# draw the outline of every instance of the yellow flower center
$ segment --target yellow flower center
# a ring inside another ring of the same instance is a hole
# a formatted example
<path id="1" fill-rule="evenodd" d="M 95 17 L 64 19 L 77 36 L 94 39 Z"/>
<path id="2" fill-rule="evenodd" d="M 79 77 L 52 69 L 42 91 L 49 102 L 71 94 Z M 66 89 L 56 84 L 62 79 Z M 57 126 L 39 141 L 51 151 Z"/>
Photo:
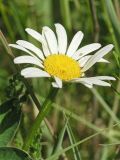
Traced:
<path id="1" fill-rule="evenodd" d="M 60 54 L 58 55 L 52 54 L 54 55 L 49 55 L 44 61 L 44 63 L 45 71 L 49 73 L 51 76 L 55 76 L 60 78 L 60 79 L 68 81 L 68 80 L 72 80 L 72 79 L 80 77 L 82 73 L 81 70 L 80 66 L 79 66 L 78 62 L 71 58 L 65 55 Z"/>

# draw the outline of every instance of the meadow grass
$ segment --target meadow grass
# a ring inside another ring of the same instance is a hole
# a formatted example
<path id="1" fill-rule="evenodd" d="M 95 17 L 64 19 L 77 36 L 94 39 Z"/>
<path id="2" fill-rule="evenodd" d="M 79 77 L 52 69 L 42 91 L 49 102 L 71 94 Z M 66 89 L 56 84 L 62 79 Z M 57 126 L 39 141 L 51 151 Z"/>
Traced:
<path id="1" fill-rule="evenodd" d="M 22 114 L 21 123 L 15 134 L 14 139 L 10 141 L 8 146 L 17 147 L 21 149 L 30 130 L 31 125 L 33 125 L 36 116 L 41 109 L 43 101 L 48 93 L 50 86 L 50 82 L 44 78 L 40 79 L 27 80 L 19 76 L 21 66 L 18 66 L 13 63 L 13 57 L 19 55 L 18 50 L 12 50 L 8 47 L 8 43 L 14 43 L 18 39 L 28 40 L 36 45 L 36 46 L 41 47 L 39 43 L 28 35 L 26 34 L 25 29 L 26 27 L 32 28 L 40 32 L 43 26 L 50 26 L 54 31 L 54 23 L 61 23 L 67 30 L 70 41 L 72 37 L 78 30 L 83 31 L 85 35 L 81 46 L 95 42 L 99 42 L 104 46 L 110 43 L 114 45 L 114 49 L 107 57 L 110 63 L 108 68 L 108 64 L 102 64 L 95 65 L 89 73 L 90 76 L 95 75 L 110 75 L 115 77 L 116 81 L 112 83 L 112 87 L 96 87 L 92 89 L 85 88 L 84 86 L 77 84 L 70 84 L 62 88 L 58 93 L 55 101 L 51 107 L 51 111 L 43 122 L 41 118 L 41 126 L 36 133 L 36 135 L 30 147 L 29 154 L 36 160 L 40 160 L 44 159 L 49 160 L 55 160 L 59 159 L 68 160 L 116 160 L 120 159 L 120 152 L 119 148 L 120 136 L 120 115 L 119 111 L 120 83 L 119 75 L 120 59 L 120 4 L 119 0 L 59 0 L 20 0 L 22 1 L 14 0 L 0 0 L 0 49 L 0 102 L 1 104 L 11 98 L 15 98 L 15 96 L 19 96 L 19 102 L 22 109 Z"/>

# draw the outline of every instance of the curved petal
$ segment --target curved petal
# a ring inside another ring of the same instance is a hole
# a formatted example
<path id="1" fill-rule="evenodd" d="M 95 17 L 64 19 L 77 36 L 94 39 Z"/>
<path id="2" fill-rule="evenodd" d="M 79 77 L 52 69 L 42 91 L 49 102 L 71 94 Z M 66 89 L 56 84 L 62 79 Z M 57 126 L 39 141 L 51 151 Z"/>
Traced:
<path id="1" fill-rule="evenodd" d="M 46 57 L 51 54 L 50 53 L 50 52 L 47 45 L 45 38 L 43 34 L 42 35 L 34 30 L 29 28 L 27 28 L 26 31 L 27 33 L 31 35 L 31 36 L 37 40 L 42 43 L 42 46 L 44 54 Z"/>
<path id="2" fill-rule="evenodd" d="M 21 46 L 35 53 L 40 59 L 44 60 L 44 58 L 43 54 L 41 50 L 31 43 L 24 40 L 18 40 L 16 43 Z"/>
<path id="3" fill-rule="evenodd" d="M 14 63 L 17 64 L 22 64 L 26 63 L 30 64 L 34 64 L 42 68 L 44 68 L 44 65 L 43 67 L 42 62 L 35 58 L 31 56 L 18 56 L 20 57 L 16 57 L 14 60 Z"/>
<path id="4" fill-rule="evenodd" d="M 56 77 L 54 77 L 57 84 L 59 88 L 62 88 L 62 80 L 60 78 Z"/>
<path id="5" fill-rule="evenodd" d="M 58 84 L 56 82 L 52 82 L 52 86 L 55 88 L 59 88 Z"/>
<path id="6" fill-rule="evenodd" d="M 71 81 L 77 83 L 85 83 L 89 85 L 93 85 L 96 84 L 94 85 L 107 86 L 111 86 L 111 84 L 107 82 L 103 81 L 106 80 L 115 80 L 115 78 L 110 76 L 98 76 L 94 77 L 82 78 L 78 78 Z"/>
<path id="7" fill-rule="evenodd" d="M 92 43 L 94 44 L 90 44 L 83 47 L 77 50 L 75 53 L 72 57 L 77 60 L 80 58 L 81 58 L 86 55 L 100 48 L 101 46 L 101 44 L 97 43 Z"/>
<path id="8" fill-rule="evenodd" d="M 81 58 L 78 62 L 79 62 L 80 67 L 84 67 L 84 66 L 91 57 L 93 55 L 87 55 L 89 56 L 85 56 Z M 103 58 L 102 58 L 96 62 L 100 62 L 109 63 L 109 61 L 108 61 Z"/>
<path id="9" fill-rule="evenodd" d="M 45 36 L 43 32 L 42 31 L 43 40 L 42 47 L 45 57 L 49 56 L 51 54 L 50 51 L 50 50 L 47 43 L 45 39 Z"/>
<path id="10" fill-rule="evenodd" d="M 78 61 L 81 68 L 82 67 L 83 67 L 87 61 L 88 61 L 91 56 L 86 56 L 84 57 L 83 57 Z"/>
<path id="11" fill-rule="evenodd" d="M 39 77 L 50 77 L 50 75 L 46 72 L 40 69 L 33 67 L 30 67 L 26 68 L 21 71 L 21 75 L 25 77 L 26 78 Z"/>
<path id="12" fill-rule="evenodd" d="M 110 44 L 106 46 L 101 49 L 92 56 L 87 62 L 84 66 L 82 70 L 84 71 L 82 72 L 84 72 L 90 68 L 92 66 L 100 59 L 104 56 L 110 51 L 112 50 L 113 46 L 114 45 Z"/>
<path id="13" fill-rule="evenodd" d="M 37 58 L 35 55 L 23 47 L 16 44 L 9 44 L 9 46 L 20 50 L 25 52 L 34 57 Z"/>
<path id="14" fill-rule="evenodd" d="M 44 28 L 43 26 L 43 33 L 47 42 L 49 48 L 51 53 L 53 54 L 57 54 L 58 52 L 57 40 L 55 34 L 49 27 L 45 26 Z"/>
<path id="15" fill-rule="evenodd" d="M 117 80 L 113 77 L 109 76 L 95 76 L 97 77 L 93 77 L 91 78 L 96 78 L 102 80 Z"/>
<path id="16" fill-rule="evenodd" d="M 93 85 L 106 86 L 110 86 L 112 85 L 104 81 L 97 79 L 93 78 L 95 79 L 89 78 L 80 78 L 82 79 L 78 79 L 72 82 L 80 83 L 83 82 L 81 83 L 85 83 L 92 86 Z"/>
<path id="17" fill-rule="evenodd" d="M 101 86 L 110 86 L 112 85 L 107 82 L 101 80 L 97 78 L 92 78 L 94 79 L 91 78 L 90 80 L 92 84 L 98 85 Z M 89 80 L 88 79 L 88 81 L 89 81 Z"/>
<path id="18" fill-rule="evenodd" d="M 93 88 L 93 84 L 90 84 L 83 81 L 84 82 L 81 81 L 80 83 L 89 88 Z"/>
<path id="19" fill-rule="evenodd" d="M 79 78 L 71 80 L 72 83 L 80 83 L 89 88 L 92 88 L 93 86 L 93 82 L 92 84 L 90 80 L 89 82 L 87 78 Z M 87 79 L 87 80 L 86 81 L 86 79 Z"/>
<path id="20" fill-rule="evenodd" d="M 83 33 L 80 31 L 78 31 L 74 36 L 69 46 L 67 51 L 67 55 L 71 57 L 76 51 L 78 48 L 83 38 Z"/>
<path id="21" fill-rule="evenodd" d="M 61 54 L 65 54 L 66 53 L 67 45 L 67 34 L 65 28 L 60 24 L 55 24 L 56 30 L 58 41 L 58 52 Z"/>
<path id="22" fill-rule="evenodd" d="M 43 41 L 42 35 L 36 31 L 30 28 L 26 28 L 25 31 L 30 35 L 37 40 L 42 43 Z"/>
<path id="23" fill-rule="evenodd" d="M 97 62 L 109 63 L 111 63 L 109 61 L 103 58 L 102 58 Z"/>

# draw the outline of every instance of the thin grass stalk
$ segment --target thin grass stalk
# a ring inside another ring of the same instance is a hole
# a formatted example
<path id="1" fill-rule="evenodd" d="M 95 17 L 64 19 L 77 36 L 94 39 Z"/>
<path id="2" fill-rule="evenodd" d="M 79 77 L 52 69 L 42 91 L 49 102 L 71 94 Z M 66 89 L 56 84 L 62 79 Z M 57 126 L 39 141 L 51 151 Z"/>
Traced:
<path id="1" fill-rule="evenodd" d="M 96 7 L 95 0 L 89 0 L 90 9 L 92 17 L 91 15 L 93 23 L 93 32 L 94 34 L 93 33 L 94 38 L 94 42 L 98 42 L 99 38 L 100 28 L 97 16 Z"/>
<path id="2" fill-rule="evenodd" d="M 53 103 L 52 106 L 56 109 L 62 112 L 63 112 L 71 118 L 72 118 L 77 121 L 78 121 L 82 124 L 88 127 L 93 130 L 93 131 L 98 132 L 101 130 L 100 128 L 91 123 L 90 122 L 79 115 L 78 115 L 71 111 L 67 109 L 66 108 L 68 107 L 63 107 L 58 105 L 58 104 Z M 111 140 L 112 141 L 118 141 L 118 139 L 113 137 L 109 134 L 103 133 L 101 133 L 103 136 Z"/>
<path id="3" fill-rule="evenodd" d="M 112 2 L 114 2 L 116 13 L 119 20 L 120 22 L 120 5 L 119 0 L 115 0 Z"/>
<path id="4" fill-rule="evenodd" d="M 104 5 L 104 2 L 102 1 L 104 12 L 106 17 L 106 21 L 108 26 L 109 31 L 112 36 L 113 41 L 115 46 L 116 54 L 119 54 L 120 51 L 119 46 L 117 40 L 117 38 L 115 36 L 115 32 L 112 26 L 111 21 L 109 17 L 109 14 L 106 9 Z M 115 94 L 113 104 L 112 111 L 113 109 L 114 114 L 116 114 L 118 110 L 119 104 L 119 98 L 117 94 Z M 117 88 L 117 89 L 115 90 L 120 91 L 120 81 L 118 81 Z M 109 127 L 111 127 L 113 123 L 113 119 L 110 119 L 109 123 Z"/>
<path id="5" fill-rule="evenodd" d="M 100 134 L 105 131 L 108 131 L 109 129 L 110 128 L 106 128 L 104 129 L 103 129 L 100 131 L 92 135 L 87 137 L 82 140 L 77 142 L 70 146 L 66 147 L 66 148 L 61 150 L 57 153 L 56 153 L 50 157 L 45 160 L 56 160 L 57 157 L 62 154 L 66 152 L 79 145 L 87 141 Z M 116 124 L 112 127 L 114 127 L 118 124 Z"/>
<path id="6" fill-rule="evenodd" d="M 118 94 L 116 92 L 114 98 L 112 109 L 112 110 L 114 113 L 116 115 L 118 111 L 120 99 Z M 120 80 L 119 80 L 117 85 L 117 89 L 116 89 L 119 93 L 120 91 Z M 110 119 L 109 123 L 109 127 L 111 127 L 112 126 L 114 122 L 113 119 Z"/>
<path id="7" fill-rule="evenodd" d="M 109 7 L 106 8 L 107 3 L 111 2 L 109 3 L 113 4 L 112 3 L 111 1 L 107 2 L 106 0 L 106 4 L 104 0 L 102 0 L 102 5 L 104 12 L 105 17 L 105 21 L 108 27 L 109 33 L 110 31 L 110 34 L 112 37 L 113 42 L 115 46 L 115 52 L 116 50 L 115 57 L 119 68 L 120 65 L 118 60 L 117 57 L 119 57 L 119 51 L 120 53 L 119 47 L 119 43 L 118 45 L 117 39 L 115 35 L 115 31 L 112 25 L 112 22 L 110 21 L 113 20 L 113 18 L 111 18 L 111 20 L 110 19 L 111 12 L 113 11 L 113 6 L 111 11 L 111 8 L 108 13 L 108 11 Z M 119 98 L 117 94 L 115 94 L 113 102 L 112 110 L 114 114 L 116 114 L 118 110 L 119 104 Z M 106 160 L 108 157 L 108 147 L 104 147 L 103 149 L 102 156 L 102 160 Z M 114 121 L 114 120 L 110 118 L 109 123 L 109 127 L 110 129 L 112 125 Z M 117 87 L 117 91 L 119 91 L 120 89 L 120 81 L 118 81 Z M 114 26 L 117 22 L 118 25 L 118 23 L 117 21 L 116 23 L 117 18 L 114 18 L 114 22 L 113 21 Z M 113 15 L 116 17 L 115 13 L 115 11 Z M 109 141 L 111 144 L 110 138 Z M 119 29 L 118 32 L 119 34 Z"/>
<path id="8" fill-rule="evenodd" d="M 70 11 L 70 3 L 69 5 L 70 1 L 68 0 L 59 0 L 60 4 L 61 17 L 62 17 L 63 24 L 67 29 L 69 32 L 70 34 L 72 30 L 72 25 Z"/>
<path id="9" fill-rule="evenodd" d="M 68 121 L 67 130 L 70 142 L 71 146 L 72 145 L 77 142 L 76 141 L 76 140 L 71 127 L 70 123 Z M 77 146 L 73 148 L 72 147 L 74 158 L 74 160 L 81 160 L 81 156 L 78 146 Z"/>
<path id="10" fill-rule="evenodd" d="M 99 101 L 102 106 L 110 116 L 116 123 L 119 123 L 120 121 L 114 113 L 110 108 L 108 104 L 106 103 L 97 90 L 93 88 L 92 90 L 91 88 L 91 92 L 95 95 L 93 96 L 96 96 L 97 100 Z"/>

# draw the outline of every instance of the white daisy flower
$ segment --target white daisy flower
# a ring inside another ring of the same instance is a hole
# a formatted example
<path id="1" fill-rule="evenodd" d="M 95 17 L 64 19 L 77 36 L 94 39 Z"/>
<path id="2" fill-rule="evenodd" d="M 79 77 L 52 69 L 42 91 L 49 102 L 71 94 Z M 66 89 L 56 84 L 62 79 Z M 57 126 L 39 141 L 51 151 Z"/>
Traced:
<path id="1" fill-rule="evenodd" d="M 115 78 L 110 76 L 85 77 L 86 74 L 85 74 L 87 70 L 91 67 L 97 62 L 101 62 L 110 63 L 102 57 L 112 50 L 113 46 L 114 45 L 110 44 L 104 47 L 99 50 L 98 49 L 101 47 L 101 44 L 97 43 L 90 44 L 78 49 L 79 46 L 83 38 L 83 34 L 80 30 L 75 34 L 70 44 L 68 46 L 67 34 L 65 28 L 60 24 L 55 24 L 56 32 L 56 36 L 55 34 L 49 27 L 45 26 L 42 30 L 42 34 L 39 33 L 32 29 L 28 28 L 26 30 L 27 33 L 37 40 L 42 44 L 42 50 L 38 48 L 34 45 L 31 43 L 24 40 L 19 40 L 14 44 L 10 44 L 9 46 L 16 48 L 23 51 L 27 53 L 29 55 L 24 55 L 17 57 L 14 59 L 14 63 L 18 64 L 22 64 L 27 63 L 35 65 L 37 67 L 28 67 L 24 69 L 21 71 L 21 75 L 25 77 L 25 78 L 40 77 L 50 77 L 54 78 L 55 82 L 51 82 L 53 87 L 62 88 L 62 84 L 63 82 L 80 83 L 90 88 L 92 88 L 95 83 L 95 85 L 106 86 L 111 86 L 111 84 L 107 82 L 104 81 L 109 80 L 115 80 Z M 93 56 L 89 54 L 92 52 L 96 50 L 98 50 Z"/>

